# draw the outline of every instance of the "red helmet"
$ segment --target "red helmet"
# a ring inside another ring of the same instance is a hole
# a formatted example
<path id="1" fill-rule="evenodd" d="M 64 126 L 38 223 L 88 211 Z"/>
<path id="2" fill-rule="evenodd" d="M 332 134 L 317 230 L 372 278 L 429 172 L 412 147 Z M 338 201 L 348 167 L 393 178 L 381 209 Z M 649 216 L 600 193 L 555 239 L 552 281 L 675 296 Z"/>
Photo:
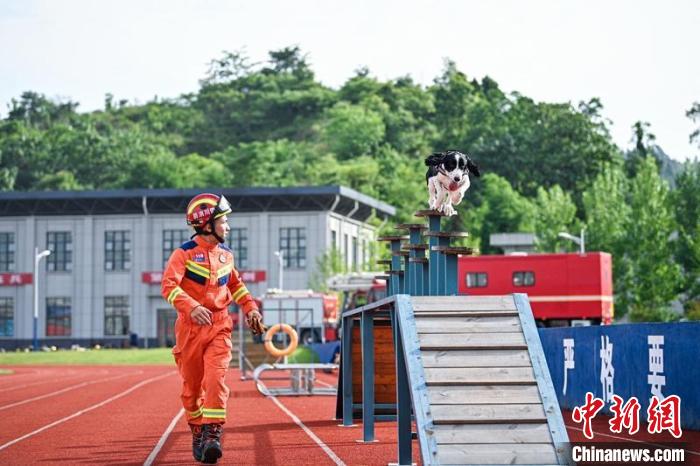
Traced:
<path id="1" fill-rule="evenodd" d="M 195 196 L 189 203 L 187 209 L 186 220 L 188 225 L 198 228 L 204 227 L 207 223 L 232 212 L 231 208 L 229 203 L 223 195 L 219 196 L 214 194 L 206 193 Z"/>

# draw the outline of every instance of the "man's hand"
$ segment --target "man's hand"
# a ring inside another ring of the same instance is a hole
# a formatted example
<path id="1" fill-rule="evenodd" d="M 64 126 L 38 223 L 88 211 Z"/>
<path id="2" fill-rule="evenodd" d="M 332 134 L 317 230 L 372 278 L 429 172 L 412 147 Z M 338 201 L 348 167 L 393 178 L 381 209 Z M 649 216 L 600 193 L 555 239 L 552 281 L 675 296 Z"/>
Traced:
<path id="1" fill-rule="evenodd" d="M 262 322 L 262 316 L 259 311 L 253 310 L 246 315 L 246 322 L 249 327 L 254 335 L 260 335 L 266 333 L 267 329 Z"/>
<path id="2" fill-rule="evenodd" d="M 205 307 L 200 305 L 196 307 L 190 312 L 190 316 L 191 320 L 199 325 L 212 325 L 212 312 Z"/>

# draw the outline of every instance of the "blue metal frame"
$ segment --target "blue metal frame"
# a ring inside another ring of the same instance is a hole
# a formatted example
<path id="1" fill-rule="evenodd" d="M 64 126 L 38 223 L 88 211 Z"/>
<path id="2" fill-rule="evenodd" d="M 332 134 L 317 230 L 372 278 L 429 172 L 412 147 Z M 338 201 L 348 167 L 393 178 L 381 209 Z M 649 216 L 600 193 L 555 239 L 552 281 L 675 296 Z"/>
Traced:
<path id="1" fill-rule="evenodd" d="M 431 236 L 429 239 L 429 281 L 430 295 L 435 296 L 439 294 L 439 282 L 440 284 L 438 269 L 438 258 L 439 254 L 431 248 L 439 244 L 439 238 L 435 236 Z M 429 230 L 433 232 L 441 232 L 441 217 L 437 215 L 431 215 L 429 218 Z"/>
<path id="2" fill-rule="evenodd" d="M 539 335 L 534 319 L 527 295 L 522 293 L 515 293 L 513 296 L 520 320 L 538 387 L 559 464 L 567 464 L 569 439 L 560 409 L 554 387 L 544 354 Z"/>
<path id="3" fill-rule="evenodd" d="M 431 412 L 426 381 L 420 351 L 420 345 L 416 328 L 411 297 L 406 295 L 398 295 L 396 303 L 396 313 L 403 349 L 401 353 L 405 359 L 407 377 L 412 389 L 414 412 L 422 460 L 425 465 L 438 463 L 437 450 L 437 442 L 434 434 L 435 430 Z M 401 406 L 399 406 L 399 415 L 401 412 Z M 400 439 L 403 432 L 399 432 Z"/>
<path id="4" fill-rule="evenodd" d="M 352 339 L 353 315 L 343 316 L 342 325 L 342 331 L 343 341 L 341 349 L 341 366 L 342 376 L 343 426 L 353 426 L 353 410 L 352 387 Z"/>
<path id="5" fill-rule="evenodd" d="M 375 354 L 374 341 L 374 314 L 370 312 L 364 312 L 361 317 L 361 342 L 363 377 L 363 397 L 362 401 L 363 407 L 363 441 L 368 442 L 374 441 L 375 407 L 375 395 L 374 391 L 375 375 L 375 369 L 374 358 Z"/>

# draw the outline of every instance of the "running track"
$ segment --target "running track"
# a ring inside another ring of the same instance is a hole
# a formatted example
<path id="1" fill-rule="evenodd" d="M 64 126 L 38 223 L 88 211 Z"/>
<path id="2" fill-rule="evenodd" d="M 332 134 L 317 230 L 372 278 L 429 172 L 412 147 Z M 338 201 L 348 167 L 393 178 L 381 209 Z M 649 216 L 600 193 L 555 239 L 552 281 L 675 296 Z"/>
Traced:
<path id="1" fill-rule="evenodd" d="M 179 399 L 179 378 L 172 366 L 86 366 L 48 367 L 14 367 L 15 374 L 0 377 L 0 465 L 98 464 L 109 465 L 192 464 L 189 430 L 181 414 Z M 342 428 L 331 418 L 335 410 L 335 398 L 327 396 L 266 398 L 259 394 L 252 381 L 240 381 L 238 370 L 231 370 L 227 379 L 231 392 L 229 403 L 229 421 L 225 428 L 223 464 L 298 465 L 330 465 L 339 464 L 385 465 L 396 460 L 396 423 L 380 422 L 376 424 L 377 443 L 361 444 L 356 441 L 362 437 L 361 426 Z M 689 451 L 700 451 L 700 433 L 686 431 L 683 438 Z M 663 442 L 665 437 L 636 436 L 638 442 Z M 570 426 L 569 434 L 573 441 L 581 437 L 577 426 Z M 319 380 L 334 383 L 331 376 L 319 373 Z M 414 440 L 414 461 L 419 464 L 417 444 Z M 604 433 L 602 420 L 594 431 Z M 687 459 L 700 459 L 700 455 L 689 454 Z"/>

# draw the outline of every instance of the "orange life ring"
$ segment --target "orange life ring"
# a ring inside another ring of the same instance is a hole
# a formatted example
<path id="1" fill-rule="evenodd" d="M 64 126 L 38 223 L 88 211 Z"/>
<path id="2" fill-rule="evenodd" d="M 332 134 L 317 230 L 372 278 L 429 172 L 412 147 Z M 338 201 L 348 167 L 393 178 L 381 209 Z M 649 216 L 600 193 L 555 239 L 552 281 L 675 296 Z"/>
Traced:
<path id="1" fill-rule="evenodd" d="M 267 330 L 264 340 L 264 345 L 267 352 L 273 356 L 278 357 L 286 356 L 292 353 L 296 350 L 298 343 L 298 336 L 296 331 L 289 324 L 275 324 Z M 290 338 L 290 344 L 285 348 L 280 349 L 274 346 L 272 339 L 273 335 L 279 331 L 281 331 L 287 334 Z"/>

